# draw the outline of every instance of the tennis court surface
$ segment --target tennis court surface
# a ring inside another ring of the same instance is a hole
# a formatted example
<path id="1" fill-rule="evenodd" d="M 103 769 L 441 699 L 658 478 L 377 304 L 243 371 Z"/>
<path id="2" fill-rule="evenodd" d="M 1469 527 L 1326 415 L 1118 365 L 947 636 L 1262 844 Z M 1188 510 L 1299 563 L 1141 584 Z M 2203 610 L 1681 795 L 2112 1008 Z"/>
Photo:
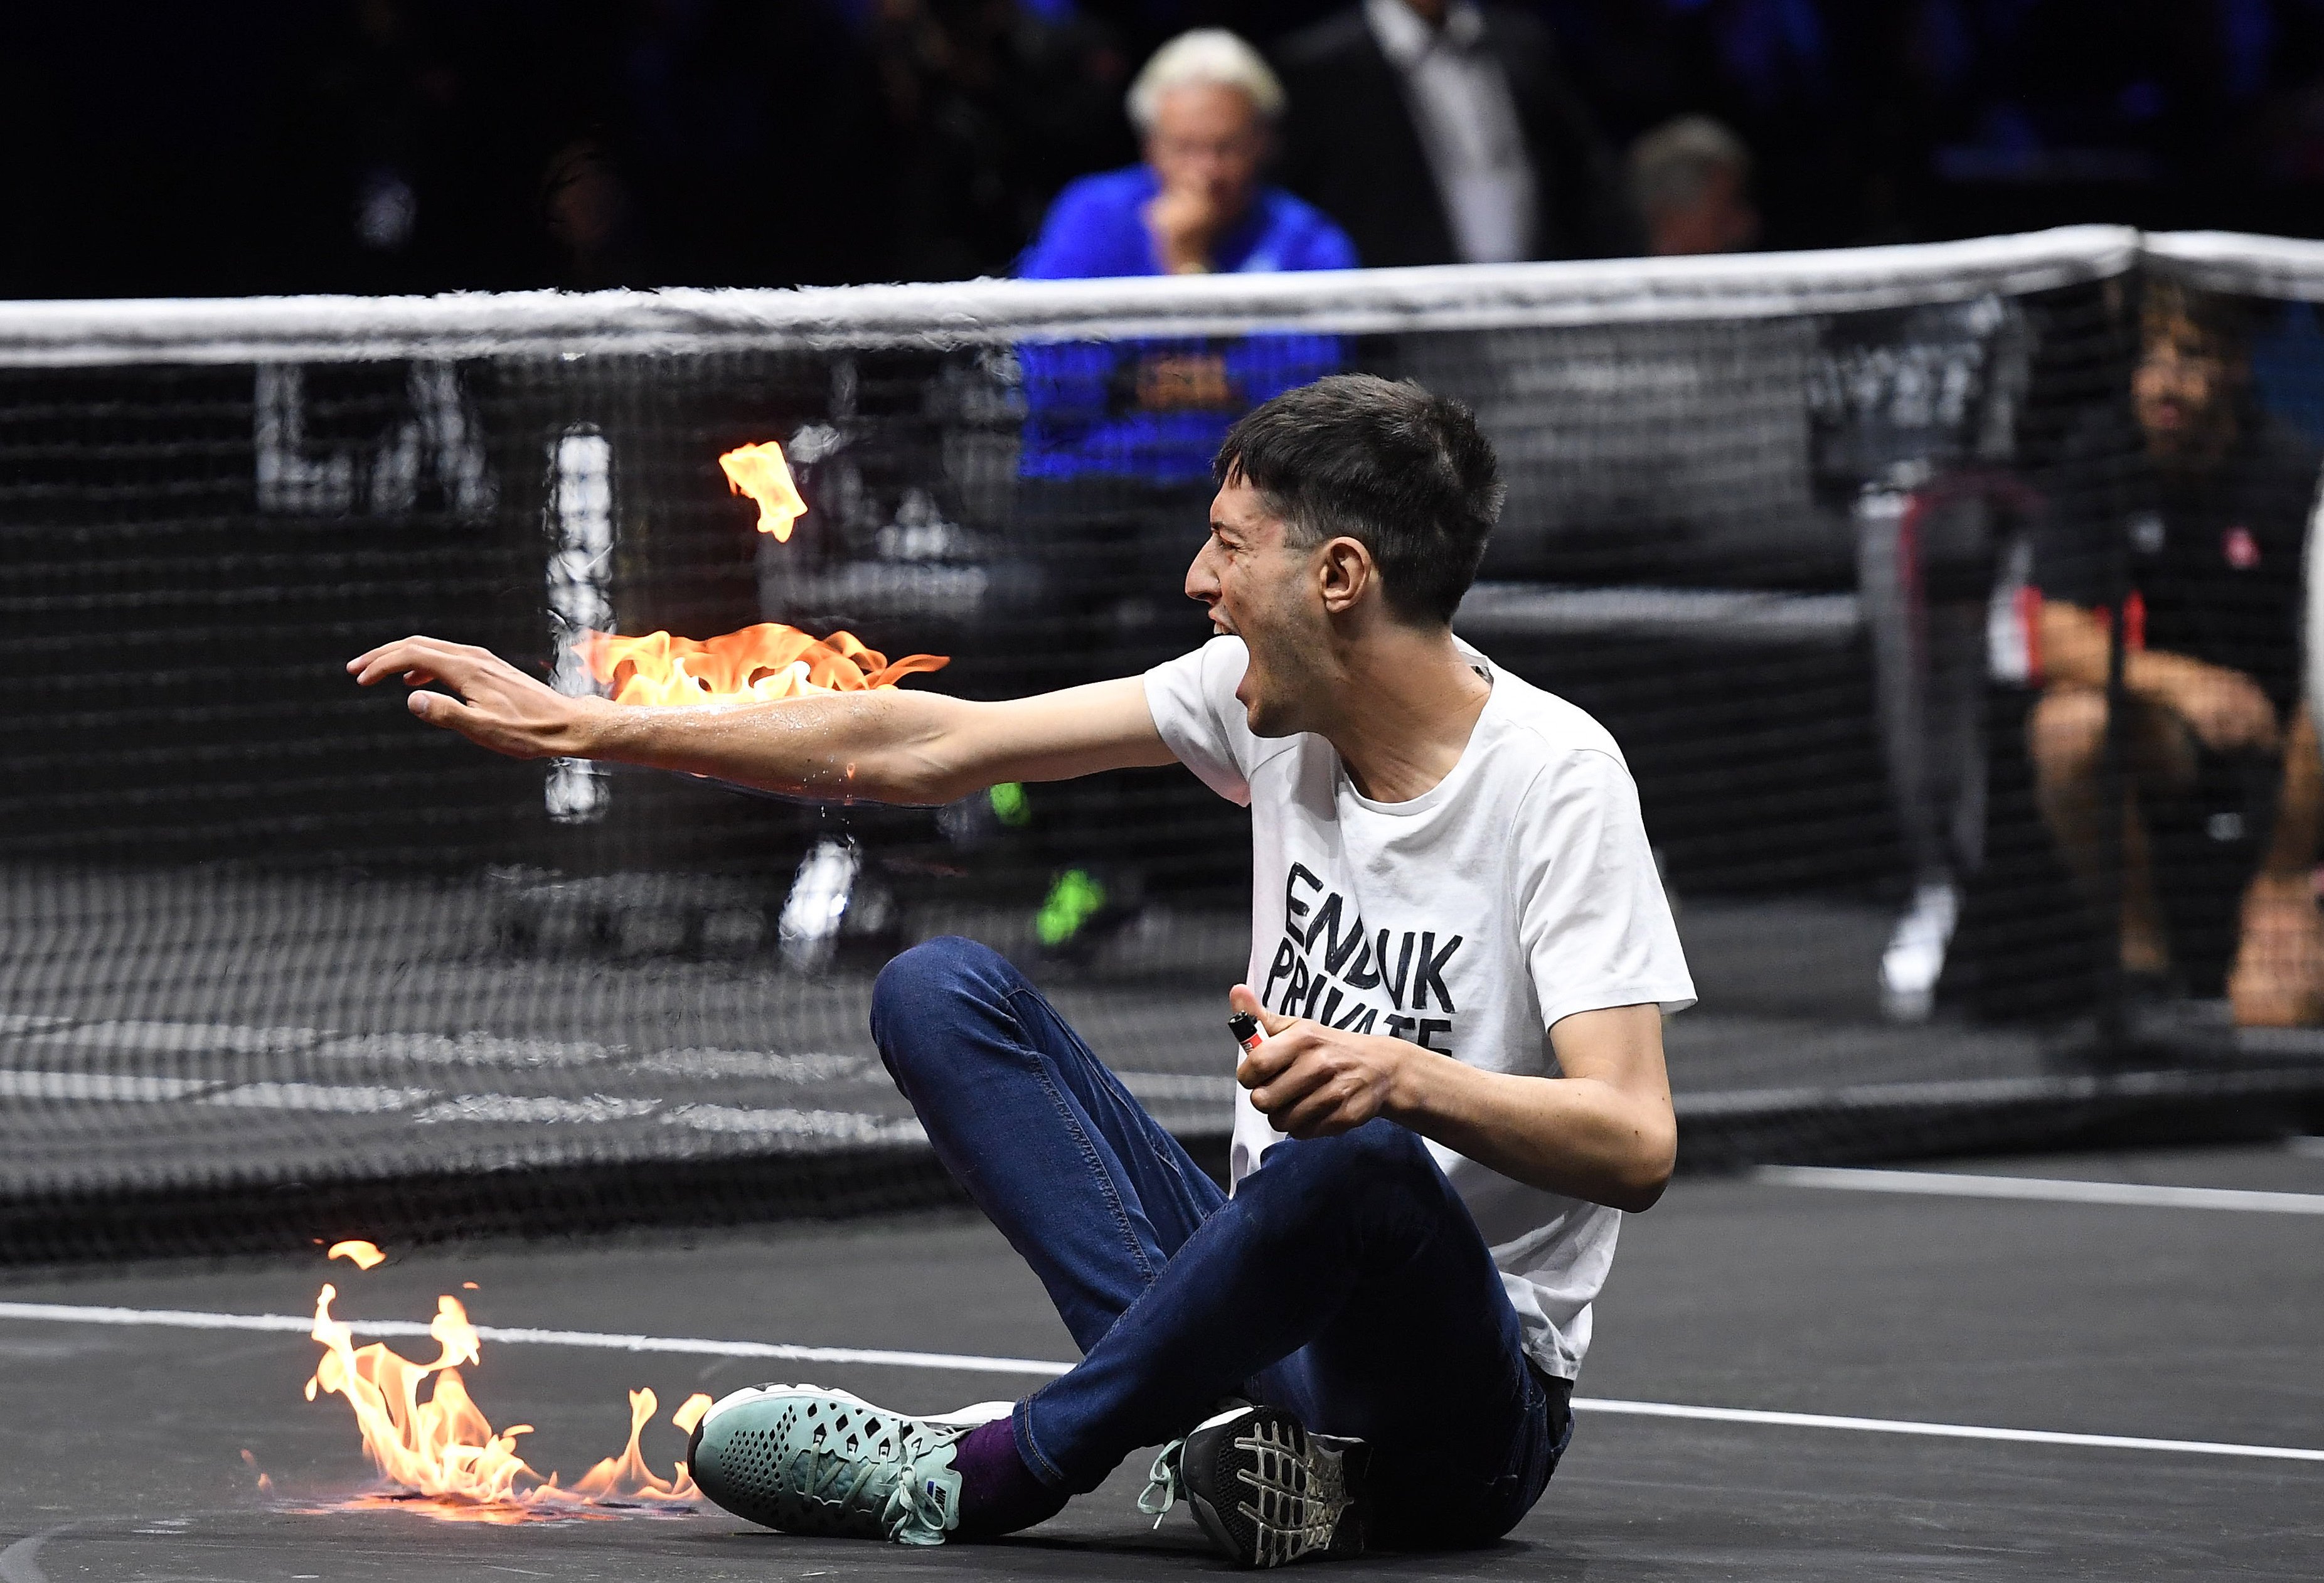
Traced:
<path id="1" fill-rule="evenodd" d="M 1351 1576 L 1618 1578 L 2312 1578 L 2324 1544 L 2324 1142 L 2290 1144 L 1942 1164 L 1913 1173 L 1766 1171 L 1742 1178 L 1682 1178 L 1656 1210 L 1630 1219 L 1582 1382 L 1576 1442 L 1539 1507 L 1494 1550 L 1315 1564 Z M 1009 1542 L 927 1550 L 795 1538 L 749 1528 L 715 1511 L 493 1526 L 440 1522 L 405 1509 L 326 1510 L 372 1486 L 344 1403 L 300 1399 L 318 1348 L 296 1329 L 231 1330 L 217 1316 L 305 1315 L 326 1278 L 357 1323 L 427 1319 L 439 1293 L 459 1293 L 487 1336 L 468 1387 L 494 1422 L 532 1422 L 527 1456 L 570 1474 L 620 1443 L 623 1387 L 651 1385 L 665 1404 L 775 1377 L 807 1377 L 912 1411 L 1022 1394 L 1073 1350 L 1038 1289 L 1000 1238 L 972 1214 L 945 1211 L 832 1227 L 436 1246 L 362 1273 L 320 1256 L 12 1272 L 0 1293 L 0 1348 L 11 1383 L 0 1560 L 4 1583 L 86 1578 L 1156 1577 L 1218 1569 L 1183 1511 L 1153 1528 L 1135 1509 L 1142 1458 L 1054 1521 Z M 726 1350 L 626 1350 L 608 1336 L 728 1342 Z M 683 1443 L 665 1422 L 645 1437 L 647 1460 L 666 1471 Z M 767 1358 L 767 1344 L 844 1349 L 822 1360 Z M 493 1339 L 496 1327 L 586 1333 L 557 1340 Z M 245 1449 L 274 1486 L 259 1493 Z"/>

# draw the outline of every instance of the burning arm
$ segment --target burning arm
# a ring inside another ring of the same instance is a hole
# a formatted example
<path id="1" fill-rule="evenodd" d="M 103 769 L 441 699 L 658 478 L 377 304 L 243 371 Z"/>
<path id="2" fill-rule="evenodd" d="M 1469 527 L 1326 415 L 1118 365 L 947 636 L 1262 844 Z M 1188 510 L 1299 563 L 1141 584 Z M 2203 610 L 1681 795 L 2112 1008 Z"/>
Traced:
<path id="1" fill-rule="evenodd" d="M 561 695 L 483 649 L 416 636 L 376 649 L 350 662 L 348 671 L 365 686 L 399 675 L 417 690 L 434 683 L 448 692 L 413 691 L 409 704 L 418 718 L 513 758 L 593 758 L 703 775 L 788 795 L 830 799 L 931 804 L 950 801 L 1003 780 L 1056 780 L 1111 768 L 1168 763 L 1173 757 L 1153 725 L 1139 680 L 1129 677 L 1018 700 L 984 703 L 886 687 L 739 704 L 660 708 Z"/>

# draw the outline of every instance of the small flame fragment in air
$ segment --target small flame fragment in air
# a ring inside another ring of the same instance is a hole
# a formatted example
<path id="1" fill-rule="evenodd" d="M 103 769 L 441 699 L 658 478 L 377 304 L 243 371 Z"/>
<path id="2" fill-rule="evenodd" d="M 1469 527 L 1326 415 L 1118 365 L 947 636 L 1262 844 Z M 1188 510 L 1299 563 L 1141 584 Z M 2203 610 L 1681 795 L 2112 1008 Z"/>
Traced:
<path id="1" fill-rule="evenodd" d="M 845 630 L 819 640 L 794 627 L 770 621 L 700 641 L 659 631 L 632 638 L 586 630 L 573 649 L 616 703 L 658 705 L 771 701 L 806 695 L 891 687 L 908 675 L 932 672 L 948 664 L 948 657 L 912 655 L 891 661 Z"/>
<path id="2" fill-rule="evenodd" d="M 350 1239 L 340 1241 L 328 1248 L 327 1258 L 347 1258 L 360 1269 L 366 1271 L 383 1262 L 385 1256 L 375 1245 L 366 1240 Z"/>
<path id="3" fill-rule="evenodd" d="M 760 506 L 759 530 L 771 534 L 778 542 L 788 541 L 797 520 L 808 508 L 798 489 L 779 442 L 770 441 L 744 446 L 721 455 L 719 461 L 733 493 L 748 495 Z"/>
<path id="4" fill-rule="evenodd" d="M 260 1467 L 253 1452 L 244 1447 L 240 1453 L 241 1457 L 255 1477 L 257 1491 L 262 1494 L 272 1494 L 273 1486 L 271 1478 Z"/>
<path id="5" fill-rule="evenodd" d="M 497 1431 L 469 1394 L 460 1370 L 480 1359 L 480 1339 L 458 1299 L 442 1295 L 429 1332 L 439 1350 L 432 1362 L 416 1363 L 378 1343 L 355 1348 L 351 1326 L 330 1314 L 337 1290 L 327 1283 L 318 1294 L 311 1336 L 325 1349 L 304 1394 L 310 1402 L 325 1392 L 344 1396 L 354 1413 L 364 1452 L 386 1487 L 341 1503 L 353 1507 L 393 1506 L 444 1520 L 505 1523 L 560 1518 L 612 1516 L 627 1510 L 689 1511 L 700 1496 L 682 1460 L 665 1479 L 645 1463 L 640 1440 L 659 1406 L 650 1388 L 630 1392 L 631 1431 L 622 1454 L 601 1460 L 570 1487 L 536 1471 L 516 1452 L 516 1437 L 533 1431 L 522 1423 Z M 697 1393 L 682 1404 L 671 1420 L 688 1434 L 710 1404 L 709 1395 Z"/>

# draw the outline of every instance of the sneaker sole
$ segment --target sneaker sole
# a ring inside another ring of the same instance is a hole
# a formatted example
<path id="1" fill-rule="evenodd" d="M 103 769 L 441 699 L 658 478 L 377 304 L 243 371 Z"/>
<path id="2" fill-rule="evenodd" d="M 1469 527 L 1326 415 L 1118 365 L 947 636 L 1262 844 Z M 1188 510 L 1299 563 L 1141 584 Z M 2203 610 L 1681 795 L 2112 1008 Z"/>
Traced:
<path id="1" fill-rule="evenodd" d="M 1359 1489 L 1368 1450 L 1361 1442 L 1309 1434 L 1295 1415 L 1271 1407 L 1240 1408 L 1208 1421 L 1188 1436 L 1182 1456 L 1186 1497 L 1198 1523 L 1222 1552 L 1241 1568 L 1268 1569 L 1316 1555 L 1360 1554 L 1364 1543 Z"/>

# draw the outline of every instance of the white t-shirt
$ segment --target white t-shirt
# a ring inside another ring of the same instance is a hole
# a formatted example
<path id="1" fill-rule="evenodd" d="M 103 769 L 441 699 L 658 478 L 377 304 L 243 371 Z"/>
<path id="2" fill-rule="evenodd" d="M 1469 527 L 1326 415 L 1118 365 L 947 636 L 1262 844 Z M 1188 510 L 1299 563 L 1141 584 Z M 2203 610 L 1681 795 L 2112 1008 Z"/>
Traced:
<path id="1" fill-rule="evenodd" d="M 1145 692 L 1156 727 L 1178 759 L 1220 795 L 1251 808 L 1254 868 L 1250 982 L 1270 1010 L 1410 1040 L 1489 1071 L 1556 1076 L 1545 1030 L 1573 1012 L 1655 1001 L 1673 1012 L 1693 1003 L 1694 990 L 1645 833 L 1636 789 L 1612 737 L 1584 712 L 1465 652 L 1493 688 L 1458 764 L 1435 787 L 1405 803 L 1380 804 L 1358 794 L 1331 744 L 1319 736 L 1256 737 L 1234 693 L 1248 662 L 1240 639 L 1222 637 L 1146 673 Z M 1591 1305 L 1611 1264 L 1620 1212 L 1525 1185 L 1432 1142 L 1427 1146 L 1483 1232 L 1524 1327 L 1527 1354 L 1549 1375 L 1573 1379 L 1591 1338 Z M 1240 1093 L 1230 1169 L 1238 1184 L 1282 1135 Z"/>

